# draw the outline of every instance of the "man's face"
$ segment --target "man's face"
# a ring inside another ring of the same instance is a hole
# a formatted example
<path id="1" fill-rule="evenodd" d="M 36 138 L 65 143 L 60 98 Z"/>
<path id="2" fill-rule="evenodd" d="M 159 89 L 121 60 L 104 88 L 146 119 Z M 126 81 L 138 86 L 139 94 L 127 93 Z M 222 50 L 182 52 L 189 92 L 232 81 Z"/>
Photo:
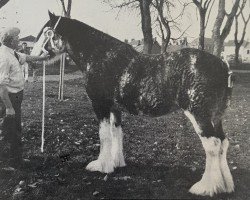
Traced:
<path id="1" fill-rule="evenodd" d="M 26 49 L 27 48 L 27 44 L 25 43 L 23 43 L 22 46 L 23 49 Z"/>

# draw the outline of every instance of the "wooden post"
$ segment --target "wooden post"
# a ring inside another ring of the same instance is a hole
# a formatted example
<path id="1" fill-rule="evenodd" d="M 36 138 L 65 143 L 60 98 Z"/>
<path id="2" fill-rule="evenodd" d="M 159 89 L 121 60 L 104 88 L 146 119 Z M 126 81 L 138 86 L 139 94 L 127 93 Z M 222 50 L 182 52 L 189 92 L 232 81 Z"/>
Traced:
<path id="1" fill-rule="evenodd" d="M 65 63 L 65 59 L 66 55 L 67 54 L 63 53 L 60 60 L 60 70 L 59 85 L 59 89 L 58 98 L 61 102 L 63 99 L 63 95 L 64 83 L 64 79 Z"/>

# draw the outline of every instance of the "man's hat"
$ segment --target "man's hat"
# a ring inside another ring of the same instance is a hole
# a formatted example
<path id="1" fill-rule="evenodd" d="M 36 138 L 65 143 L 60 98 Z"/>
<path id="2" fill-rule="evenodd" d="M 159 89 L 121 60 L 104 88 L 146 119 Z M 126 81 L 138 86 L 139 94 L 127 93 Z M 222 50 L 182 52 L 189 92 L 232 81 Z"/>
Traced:
<path id="1" fill-rule="evenodd" d="M 19 35 L 20 31 L 20 29 L 16 27 L 8 27 L 10 28 L 5 28 L 5 29 L 1 31 L 0 38 L 0 42 L 2 42 L 6 40 L 8 38 L 12 38 Z"/>

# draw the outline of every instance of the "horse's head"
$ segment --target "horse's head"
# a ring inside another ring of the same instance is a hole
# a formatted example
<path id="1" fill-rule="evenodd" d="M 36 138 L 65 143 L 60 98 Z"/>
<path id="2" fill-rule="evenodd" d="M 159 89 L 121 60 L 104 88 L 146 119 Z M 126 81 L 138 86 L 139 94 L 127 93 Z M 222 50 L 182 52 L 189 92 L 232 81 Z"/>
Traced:
<path id="1" fill-rule="evenodd" d="M 49 53 L 50 57 L 53 58 L 57 57 L 66 51 L 67 47 L 67 41 L 63 40 L 62 36 L 59 32 L 61 25 L 63 17 L 56 16 L 53 14 L 49 12 L 49 15 L 50 19 L 44 26 L 38 35 L 37 38 L 36 42 L 30 55 L 34 55 L 39 56 L 43 53 Z"/>

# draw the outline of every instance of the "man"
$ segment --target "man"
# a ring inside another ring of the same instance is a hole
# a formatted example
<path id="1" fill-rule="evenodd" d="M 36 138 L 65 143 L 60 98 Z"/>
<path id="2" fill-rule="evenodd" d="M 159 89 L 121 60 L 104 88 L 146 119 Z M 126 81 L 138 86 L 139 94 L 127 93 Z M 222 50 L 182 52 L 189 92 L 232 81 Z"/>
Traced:
<path id="1" fill-rule="evenodd" d="M 29 66 L 27 62 L 26 62 L 22 65 L 24 77 L 26 83 L 28 80 L 28 76 Z M 23 53 L 27 55 L 31 54 L 30 53 L 30 52 L 27 47 L 27 43 L 25 42 L 23 42 L 21 48 L 21 50 L 19 52 Z"/>
<path id="2" fill-rule="evenodd" d="M 18 48 L 19 36 L 20 30 L 17 28 L 6 28 L 2 33 L 0 37 L 1 46 L 0 49 L 0 92 L 1 108 L 5 113 L 3 120 L 2 128 L 2 132 L 5 140 L 9 142 L 10 146 L 9 159 L 12 166 L 20 167 L 22 163 L 22 154 L 21 131 L 21 105 L 23 98 L 23 91 L 25 82 L 21 65 L 26 62 L 46 60 L 48 57 L 47 55 L 41 56 L 32 56 L 20 53 L 13 51 Z"/>

